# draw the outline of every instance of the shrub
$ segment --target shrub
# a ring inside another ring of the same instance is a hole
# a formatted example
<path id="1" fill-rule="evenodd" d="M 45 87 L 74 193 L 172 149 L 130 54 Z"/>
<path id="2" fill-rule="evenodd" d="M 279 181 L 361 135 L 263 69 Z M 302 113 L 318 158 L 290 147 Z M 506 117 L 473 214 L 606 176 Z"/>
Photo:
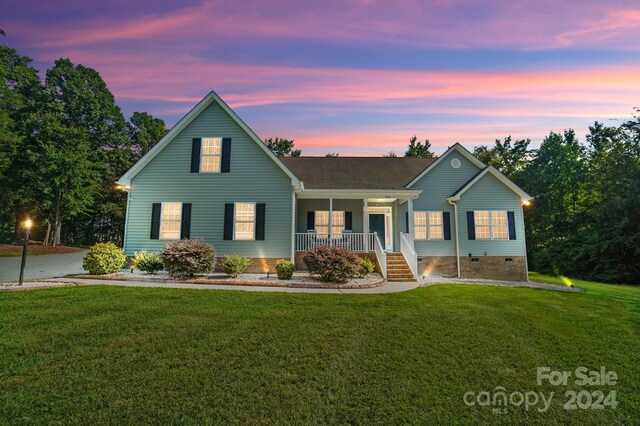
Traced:
<path id="1" fill-rule="evenodd" d="M 365 277 L 375 271 L 375 264 L 370 259 L 364 258 L 359 258 L 358 263 L 358 276 L 361 277 Z"/>
<path id="2" fill-rule="evenodd" d="M 136 252 L 133 260 L 133 265 L 138 269 L 147 273 L 152 274 L 163 269 L 163 264 L 162 260 L 158 254 L 145 251 Z"/>
<path id="3" fill-rule="evenodd" d="M 240 274 L 244 273 L 248 266 L 250 265 L 251 261 L 249 258 L 245 258 L 240 256 L 236 254 L 226 255 L 223 263 L 223 269 L 226 275 L 236 278 Z"/>
<path id="4" fill-rule="evenodd" d="M 290 261 L 283 259 L 279 259 L 276 263 L 275 267 L 278 279 L 283 280 L 290 280 L 292 277 L 295 270 L 295 265 Z"/>
<path id="5" fill-rule="evenodd" d="M 358 271 L 358 257 L 350 251 L 342 248 L 324 245 L 308 250 L 304 255 L 303 260 L 310 274 L 318 275 L 322 281 L 338 283 L 346 283 L 356 275 Z"/>
<path id="6" fill-rule="evenodd" d="M 198 274 L 210 272 L 213 270 L 215 263 L 215 253 L 214 248 L 200 240 L 192 239 L 184 239 L 167 243 L 160 256 L 163 262 L 165 269 L 171 277 L 178 278 L 191 278 Z"/>
<path id="7" fill-rule="evenodd" d="M 111 243 L 97 243 L 89 249 L 89 251 L 83 259 L 83 268 L 89 271 L 90 274 L 99 275 L 108 274 L 118 272 L 125 266 L 126 261 L 126 257 L 122 249 Z"/>

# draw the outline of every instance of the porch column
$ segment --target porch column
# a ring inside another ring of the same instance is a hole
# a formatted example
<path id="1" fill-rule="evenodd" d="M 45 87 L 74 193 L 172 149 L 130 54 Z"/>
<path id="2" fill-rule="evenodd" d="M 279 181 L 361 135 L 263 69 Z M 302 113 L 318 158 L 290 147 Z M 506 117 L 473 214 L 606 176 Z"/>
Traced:
<path id="1" fill-rule="evenodd" d="M 413 200 L 410 198 L 408 201 L 408 221 L 409 233 L 409 237 L 412 247 L 415 247 L 414 242 L 414 219 L 413 204 Z"/>
<path id="2" fill-rule="evenodd" d="M 332 243 L 332 221 L 333 203 L 333 199 L 329 197 L 329 211 L 328 226 L 328 230 L 329 244 L 331 247 Z"/>
<path id="3" fill-rule="evenodd" d="M 369 233 L 368 208 L 368 203 L 367 198 L 363 199 L 364 204 L 363 205 L 363 218 L 364 240 L 364 248 L 365 252 L 369 252 L 369 241 L 368 237 Z"/>

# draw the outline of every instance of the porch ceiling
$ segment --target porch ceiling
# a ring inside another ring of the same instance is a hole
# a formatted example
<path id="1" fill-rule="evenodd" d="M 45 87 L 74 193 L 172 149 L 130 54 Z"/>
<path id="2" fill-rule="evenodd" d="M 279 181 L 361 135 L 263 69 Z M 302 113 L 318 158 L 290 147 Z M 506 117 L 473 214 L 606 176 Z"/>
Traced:
<path id="1" fill-rule="evenodd" d="M 359 190 L 331 189 L 307 189 L 295 195 L 300 199 L 366 199 L 372 202 L 391 202 L 398 200 L 402 202 L 410 199 L 414 199 L 420 195 L 423 190 Z"/>

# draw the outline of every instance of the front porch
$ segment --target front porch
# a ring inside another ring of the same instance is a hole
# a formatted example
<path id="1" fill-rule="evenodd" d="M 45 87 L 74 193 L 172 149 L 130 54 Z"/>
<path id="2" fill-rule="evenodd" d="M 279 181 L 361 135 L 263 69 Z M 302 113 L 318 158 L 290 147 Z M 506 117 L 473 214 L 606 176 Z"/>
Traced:
<path id="1" fill-rule="evenodd" d="M 420 191 L 409 190 L 389 191 L 365 190 L 361 191 L 319 190 L 309 190 L 297 195 L 295 206 L 295 217 L 293 241 L 293 255 L 299 265 L 302 253 L 311 248 L 326 245 L 344 248 L 357 253 L 362 257 L 369 257 L 377 263 L 382 275 L 386 277 L 394 272 L 401 278 L 405 278 L 406 271 L 401 271 L 397 255 L 402 254 L 413 278 L 417 277 L 417 257 L 413 247 L 413 238 L 409 232 L 413 213 L 412 200 L 419 195 Z M 388 259 L 387 253 L 391 253 L 392 259 Z"/>

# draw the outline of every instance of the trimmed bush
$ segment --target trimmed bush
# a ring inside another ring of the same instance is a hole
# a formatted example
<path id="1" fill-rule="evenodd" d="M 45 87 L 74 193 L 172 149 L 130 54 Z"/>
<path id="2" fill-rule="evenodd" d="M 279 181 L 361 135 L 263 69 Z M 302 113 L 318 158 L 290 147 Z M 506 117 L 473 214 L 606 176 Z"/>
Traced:
<path id="1" fill-rule="evenodd" d="M 90 274 L 95 275 L 101 275 L 119 272 L 125 265 L 126 261 L 126 257 L 122 249 L 111 243 L 97 243 L 91 247 L 83 259 L 83 268 L 89 271 Z"/>
<path id="2" fill-rule="evenodd" d="M 244 273 L 248 266 L 250 265 L 251 261 L 249 258 L 245 258 L 240 256 L 236 254 L 226 255 L 222 264 L 223 265 L 223 269 L 226 275 L 236 278 L 240 274 Z"/>
<path id="3" fill-rule="evenodd" d="M 375 270 L 375 264 L 370 259 L 364 258 L 359 258 L 358 263 L 359 268 L 358 272 L 358 276 L 361 277 L 365 277 L 374 272 Z"/>
<path id="4" fill-rule="evenodd" d="M 275 267 L 278 279 L 283 280 L 290 280 L 292 277 L 295 270 L 295 265 L 291 262 L 285 259 L 281 259 L 276 262 Z"/>
<path id="5" fill-rule="evenodd" d="M 357 275 L 359 267 L 358 262 L 358 257 L 350 251 L 342 248 L 325 245 L 310 249 L 304 255 L 303 260 L 310 274 L 319 276 L 322 281 L 337 283 L 345 283 Z"/>
<path id="6" fill-rule="evenodd" d="M 167 243 L 160 256 L 164 265 L 164 267 L 171 277 L 183 279 L 184 278 L 191 278 L 198 274 L 211 272 L 214 268 L 216 256 L 213 247 L 205 243 L 201 240 L 193 239 L 184 239 Z"/>
<path id="7" fill-rule="evenodd" d="M 150 274 L 153 274 L 163 269 L 164 267 L 162 260 L 159 255 L 155 253 L 150 252 L 146 251 L 136 252 L 133 259 L 133 263 L 134 267 L 142 271 L 144 271 Z"/>

